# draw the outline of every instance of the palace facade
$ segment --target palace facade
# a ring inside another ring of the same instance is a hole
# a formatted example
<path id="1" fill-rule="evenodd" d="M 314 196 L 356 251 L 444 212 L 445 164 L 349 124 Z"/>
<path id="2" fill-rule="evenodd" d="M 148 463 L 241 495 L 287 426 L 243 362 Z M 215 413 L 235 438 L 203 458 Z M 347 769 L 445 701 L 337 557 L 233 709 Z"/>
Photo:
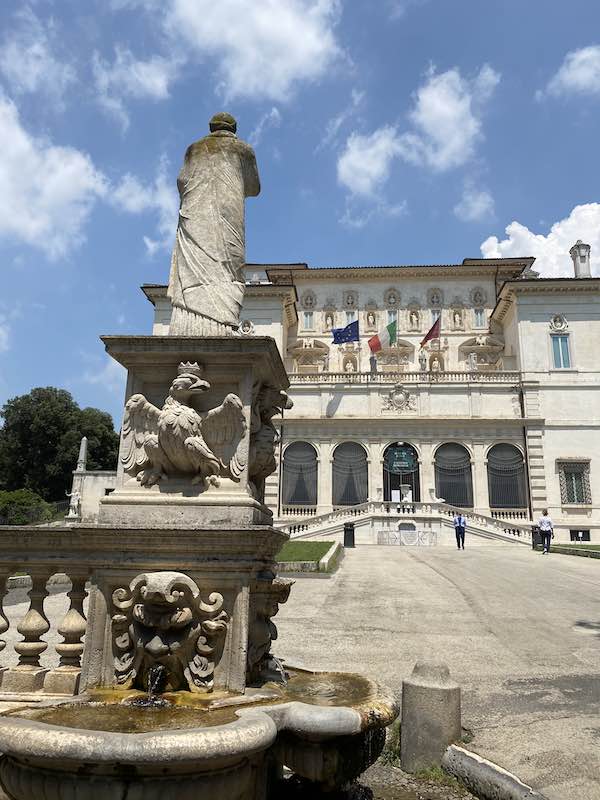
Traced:
<path id="1" fill-rule="evenodd" d="M 404 529 L 414 528 L 413 519 L 431 520 L 431 507 L 444 500 L 444 508 L 461 507 L 485 527 L 497 520 L 524 532 L 546 507 L 555 521 L 557 538 L 565 540 L 600 539 L 600 279 L 590 277 L 590 247 L 579 242 L 569 251 L 574 265 L 572 278 L 541 278 L 533 268 L 534 258 L 464 259 L 462 264 L 311 268 L 306 264 L 248 264 L 241 334 L 274 337 L 289 374 L 294 405 L 281 422 L 280 469 L 268 482 L 267 501 L 278 521 L 293 532 L 341 531 L 341 521 L 350 514 L 362 520 L 399 510 L 410 517 Z M 142 289 L 155 307 L 154 335 L 167 334 L 171 310 L 165 286 L 147 285 Z M 372 357 L 367 340 L 393 320 L 397 326 L 397 342 Z M 332 330 L 358 320 L 359 341 L 333 345 Z M 364 529 L 362 541 L 385 541 L 387 526 L 371 521 Z M 420 343 L 437 318 L 441 318 L 441 335 L 421 348 Z"/>

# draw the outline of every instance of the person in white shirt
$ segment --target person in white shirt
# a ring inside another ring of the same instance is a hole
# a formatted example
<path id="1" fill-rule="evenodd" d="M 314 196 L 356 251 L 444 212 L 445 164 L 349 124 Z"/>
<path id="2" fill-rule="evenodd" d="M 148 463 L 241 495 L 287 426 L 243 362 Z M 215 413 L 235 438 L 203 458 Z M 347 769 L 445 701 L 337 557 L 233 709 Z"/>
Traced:
<path id="1" fill-rule="evenodd" d="M 551 518 L 549 517 L 547 509 L 544 509 L 538 523 L 538 526 L 542 537 L 543 549 L 543 554 L 547 554 L 550 550 L 550 542 L 554 535 L 553 532 L 553 524 Z"/>
<path id="2" fill-rule="evenodd" d="M 460 551 L 460 549 L 464 550 L 465 532 L 466 524 L 466 520 L 463 514 L 459 512 L 457 514 L 455 511 L 453 520 L 455 531 L 457 546 Z"/>

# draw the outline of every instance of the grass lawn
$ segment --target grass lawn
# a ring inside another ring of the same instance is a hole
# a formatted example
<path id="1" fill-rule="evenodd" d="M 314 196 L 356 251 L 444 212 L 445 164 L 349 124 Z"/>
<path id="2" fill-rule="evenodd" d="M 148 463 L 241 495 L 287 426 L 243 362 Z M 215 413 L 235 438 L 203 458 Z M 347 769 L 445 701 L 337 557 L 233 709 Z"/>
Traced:
<path id="1" fill-rule="evenodd" d="M 284 544 L 282 548 L 276 556 L 276 561 L 280 562 L 313 561 L 318 561 L 325 555 L 332 545 L 333 541 L 289 541 Z"/>
<path id="2" fill-rule="evenodd" d="M 568 543 L 564 542 L 560 542 L 555 544 L 557 545 L 552 544 L 551 546 L 572 548 L 577 549 L 585 549 L 600 550 L 600 543 L 589 543 L 581 544 L 577 542 L 570 542 Z"/>

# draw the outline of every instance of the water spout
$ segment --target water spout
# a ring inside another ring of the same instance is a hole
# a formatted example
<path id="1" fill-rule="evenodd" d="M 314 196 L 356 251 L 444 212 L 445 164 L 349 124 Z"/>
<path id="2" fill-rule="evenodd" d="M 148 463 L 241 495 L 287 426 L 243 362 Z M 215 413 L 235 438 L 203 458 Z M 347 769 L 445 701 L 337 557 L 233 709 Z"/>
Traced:
<path id="1" fill-rule="evenodd" d="M 146 678 L 147 696 L 134 699 L 131 704 L 140 707 L 163 707 L 171 704 L 165 699 L 160 697 L 166 688 L 168 677 L 167 668 L 161 664 L 155 664 L 148 669 Z"/>
<path id="2" fill-rule="evenodd" d="M 271 654 L 270 657 L 271 666 L 279 677 L 279 681 L 285 686 L 287 685 L 289 678 L 289 674 L 285 669 L 283 662 L 278 658 Z"/>

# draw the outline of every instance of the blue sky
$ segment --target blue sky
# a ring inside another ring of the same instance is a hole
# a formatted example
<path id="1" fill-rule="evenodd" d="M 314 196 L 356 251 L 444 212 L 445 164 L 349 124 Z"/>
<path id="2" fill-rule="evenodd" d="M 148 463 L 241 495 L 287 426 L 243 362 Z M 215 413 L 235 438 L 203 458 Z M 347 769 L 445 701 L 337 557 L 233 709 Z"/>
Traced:
<path id="1" fill-rule="evenodd" d="M 0 11 L 0 402 L 42 384 L 68 388 L 80 403 L 107 409 L 119 423 L 124 380 L 120 369 L 109 362 L 97 337 L 105 333 L 149 333 L 153 311 L 137 287 L 144 282 L 166 282 L 177 211 L 176 178 L 186 146 L 206 133 L 209 116 L 224 109 L 238 118 L 238 134 L 255 145 L 263 191 L 247 205 L 247 261 L 306 261 L 312 265 L 450 263 L 477 256 L 535 256 L 542 275 L 569 275 L 573 271 L 567 249 L 579 237 L 592 244 L 593 275 L 600 265 L 600 224 L 598 138 L 600 115 L 600 4 L 582 0 L 280 0 L 39 0 L 29 3 L 4 1 Z"/>

